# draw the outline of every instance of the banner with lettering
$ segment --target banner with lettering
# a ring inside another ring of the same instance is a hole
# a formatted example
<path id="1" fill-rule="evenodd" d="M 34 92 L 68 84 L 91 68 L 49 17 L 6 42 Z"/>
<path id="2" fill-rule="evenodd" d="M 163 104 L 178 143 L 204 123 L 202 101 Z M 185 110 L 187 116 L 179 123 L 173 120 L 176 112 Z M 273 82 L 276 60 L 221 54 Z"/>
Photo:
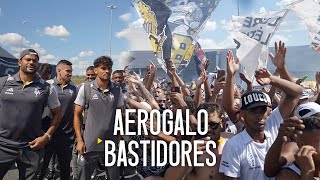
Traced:
<path id="1" fill-rule="evenodd" d="M 192 57 L 197 41 L 199 38 L 199 34 L 205 26 L 207 20 L 210 16 L 217 6 L 220 0 L 147 0 L 134 0 L 134 4 L 140 15 L 144 20 L 143 26 L 147 33 L 151 43 L 153 51 L 159 63 L 166 72 L 166 61 L 172 60 L 176 67 L 178 73 L 182 71 L 189 63 Z"/>
<path id="2" fill-rule="evenodd" d="M 320 0 L 301 0 L 291 3 L 293 4 L 288 5 L 288 8 L 293 11 L 296 15 L 303 19 L 309 31 L 309 34 L 308 34 L 310 42 L 310 47 L 317 51 L 318 52 L 320 52 Z"/>
<path id="3" fill-rule="evenodd" d="M 237 56 L 245 69 L 244 73 L 249 77 L 253 76 L 256 69 L 260 67 L 266 66 L 269 51 L 268 50 L 269 43 L 275 32 L 277 28 L 280 24 L 285 16 L 288 10 L 282 10 L 280 11 L 273 11 L 262 13 L 256 15 L 250 16 L 233 16 L 232 19 L 233 29 L 232 27 L 231 33 L 237 46 Z"/>

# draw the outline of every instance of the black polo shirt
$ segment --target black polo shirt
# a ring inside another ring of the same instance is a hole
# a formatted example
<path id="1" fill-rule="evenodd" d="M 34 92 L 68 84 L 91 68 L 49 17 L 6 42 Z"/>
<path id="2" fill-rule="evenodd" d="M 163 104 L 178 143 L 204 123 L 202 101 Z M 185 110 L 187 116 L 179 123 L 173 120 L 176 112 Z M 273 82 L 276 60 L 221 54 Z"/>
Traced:
<path id="1" fill-rule="evenodd" d="M 37 75 L 33 81 L 25 84 L 24 85 L 18 73 L 12 76 L 9 76 L 1 92 L 0 97 L 0 146 L 4 146 L 11 147 L 21 148 L 29 146 L 29 143 L 38 137 L 43 135 L 44 133 L 42 129 L 42 115 L 44 107 L 48 105 L 51 110 L 60 106 L 57 96 L 57 92 L 46 82 Z M 47 92 L 49 88 L 49 96 L 47 96 L 48 92 Z"/>
<path id="2" fill-rule="evenodd" d="M 91 93 L 89 101 L 89 105 L 87 118 L 85 126 L 84 137 L 84 141 L 86 148 L 86 152 L 97 151 L 104 151 L 104 143 L 97 143 L 97 138 L 104 140 L 112 140 L 117 144 L 117 136 L 113 135 L 114 126 L 115 122 L 115 113 L 117 108 L 123 105 L 123 96 L 120 87 L 110 81 L 109 88 L 104 91 L 100 89 L 98 85 L 97 80 L 93 80 L 95 81 L 90 82 L 91 88 Z M 84 86 L 81 86 L 77 97 L 74 103 L 83 107 L 84 107 L 85 101 L 84 90 Z"/>
<path id="3" fill-rule="evenodd" d="M 69 137 L 72 141 L 74 138 L 73 118 L 74 112 L 74 103 L 75 99 L 77 96 L 77 89 L 76 85 L 72 82 L 71 81 L 66 84 L 67 85 L 61 86 L 61 84 L 56 77 L 53 79 L 46 82 L 50 83 L 55 88 L 58 94 L 58 98 L 61 104 L 62 112 L 62 118 L 60 123 L 55 133 L 54 132 L 54 136 L 59 135 L 65 135 Z"/>

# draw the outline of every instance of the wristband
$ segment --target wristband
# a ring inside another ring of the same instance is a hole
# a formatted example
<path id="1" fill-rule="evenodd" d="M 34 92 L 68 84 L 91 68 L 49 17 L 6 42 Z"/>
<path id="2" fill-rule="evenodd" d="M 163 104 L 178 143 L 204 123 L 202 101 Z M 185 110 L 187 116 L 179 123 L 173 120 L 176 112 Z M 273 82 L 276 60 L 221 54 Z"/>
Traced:
<path id="1" fill-rule="evenodd" d="M 51 141 L 52 137 L 49 133 L 45 133 L 45 135 L 47 135 L 49 143 Z"/>

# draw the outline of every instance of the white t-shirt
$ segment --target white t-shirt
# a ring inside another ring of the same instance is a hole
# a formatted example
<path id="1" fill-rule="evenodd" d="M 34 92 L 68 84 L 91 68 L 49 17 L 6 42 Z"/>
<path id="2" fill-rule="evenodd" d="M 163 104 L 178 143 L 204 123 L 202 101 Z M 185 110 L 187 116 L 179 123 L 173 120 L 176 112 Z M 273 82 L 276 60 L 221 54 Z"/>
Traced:
<path id="1" fill-rule="evenodd" d="M 264 171 L 264 164 L 266 155 L 271 146 L 275 140 L 277 136 L 279 127 L 283 120 L 278 107 L 276 108 L 267 119 L 265 128 L 264 132 L 266 138 L 263 143 L 258 143 L 254 142 L 250 135 L 245 130 L 241 132 L 227 141 L 224 147 L 222 157 L 220 164 L 219 172 L 223 173 L 227 176 L 244 180 L 260 180 L 267 179 L 265 180 L 275 179 L 265 176 Z"/>
<path id="2" fill-rule="evenodd" d="M 228 132 L 233 134 L 237 134 L 237 128 L 233 122 L 228 118 L 226 120 L 226 125 L 225 132 Z"/>

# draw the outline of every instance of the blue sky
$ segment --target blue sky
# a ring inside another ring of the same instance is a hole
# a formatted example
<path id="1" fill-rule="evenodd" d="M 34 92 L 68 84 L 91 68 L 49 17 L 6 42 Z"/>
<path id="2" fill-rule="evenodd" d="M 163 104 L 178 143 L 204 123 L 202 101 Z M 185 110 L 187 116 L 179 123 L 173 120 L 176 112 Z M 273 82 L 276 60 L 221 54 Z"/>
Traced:
<path id="1" fill-rule="evenodd" d="M 86 67 L 92 64 L 93 60 L 99 56 L 109 54 L 110 16 L 110 10 L 106 7 L 111 4 L 117 5 L 117 9 L 113 10 L 112 45 L 112 54 L 115 64 L 114 69 L 122 68 L 126 63 L 120 60 L 127 56 L 129 50 L 150 50 L 151 47 L 145 32 L 142 28 L 142 21 L 128 0 L 57 0 L 53 1 L 45 0 L 38 1 L 32 0 L 27 1 L 17 0 L 2 0 L 0 3 L 0 45 L 11 53 L 16 56 L 20 53 L 21 39 L 23 48 L 35 48 L 40 54 L 41 62 L 55 63 L 61 59 L 68 59 L 72 61 L 74 65 L 74 74 L 83 74 Z M 231 15 L 237 15 L 237 0 L 222 0 L 217 8 L 213 13 L 200 37 L 199 41 L 204 49 L 234 48 L 235 46 L 228 31 L 230 24 Z M 306 27 L 301 20 L 292 13 L 289 13 L 274 37 L 273 41 L 281 39 L 291 46 L 302 45 L 308 44 Z M 260 12 L 272 10 L 277 10 L 283 8 L 283 4 L 291 0 L 240 0 L 240 15 L 248 15 Z"/>

